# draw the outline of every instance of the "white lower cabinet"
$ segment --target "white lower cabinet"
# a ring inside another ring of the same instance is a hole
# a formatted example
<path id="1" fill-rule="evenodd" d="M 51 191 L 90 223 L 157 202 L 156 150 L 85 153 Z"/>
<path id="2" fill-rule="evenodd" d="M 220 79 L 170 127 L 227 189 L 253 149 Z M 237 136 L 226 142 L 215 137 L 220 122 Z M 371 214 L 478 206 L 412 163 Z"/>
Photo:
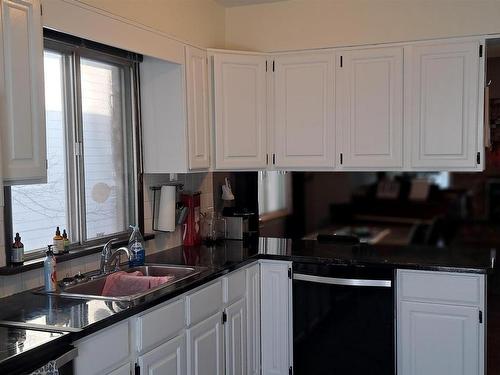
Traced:
<path id="1" fill-rule="evenodd" d="M 127 363 L 123 365 L 114 370 L 107 374 L 108 375 L 131 375 L 132 364 L 131 363 Z"/>
<path id="2" fill-rule="evenodd" d="M 397 341 L 398 375 L 454 375 L 458 374 L 475 375 L 484 374 L 484 331 L 485 323 L 483 315 L 484 307 L 485 287 L 483 275 L 425 271 L 406 271 L 398 271 L 397 285 Z"/>
<path id="3" fill-rule="evenodd" d="M 246 269 L 246 296 L 245 300 L 246 304 L 247 328 L 247 375 L 257 375 L 261 374 L 261 328 L 260 279 L 260 264 L 256 264 Z"/>
<path id="4" fill-rule="evenodd" d="M 154 375 L 187 375 L 186 350 L 186 336 L 184 332 L 176 337 L 143 355 L 138 358 L 138 362 L 141 374 Z"/>
<path id="5" fill-rule="evenodd" d="M 188 350 L 188 374 L 193 375 L 219 375 L 224 373 L 224 361 L 223 350 L 224 352 L 222 325 L 222 315 L 217 313 L 187 330 Z"/>
<path id="6" fill-rule="evenodd" d="M 247 352 L 247 319 L 245 299 L 241 299 L 225 309 L 225 324 L 224 328 L 225 334 L 225 346 L 226 368 L 226 375 L 245 375 L 247 372 L 247 360 L 246 356 Z"/>
<path id="7" fill-rule="evenodd" d="M 292 362 L 292 354 L 291 305 L 292 301 L 291 296 L 291 280 L 289 277 L 289 270 L 291 270 L 291 263 L 282 261 L 278 262 L 267 261 L 261 263 L 261 337 L 262 371 L 262 375 L 288 375 Z"/>

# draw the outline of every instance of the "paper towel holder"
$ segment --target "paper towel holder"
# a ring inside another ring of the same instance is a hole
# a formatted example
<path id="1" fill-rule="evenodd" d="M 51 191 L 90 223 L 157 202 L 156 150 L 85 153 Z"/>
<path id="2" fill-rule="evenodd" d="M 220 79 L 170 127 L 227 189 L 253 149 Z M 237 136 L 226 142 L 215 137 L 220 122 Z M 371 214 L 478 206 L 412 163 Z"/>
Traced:
<path id="1" fill-rule="evenodd" d="M 156 221 L 157 212 L 157 204 L 159 201 L 157 202 L 157 192 L 161 191 L 162 186 L 175 186 L 176 188 L 176 192 L 178 191 L 182 191 L 184 187 L 184 184 L 177 182 L 173 182 L 171 183 L 167 183 L 157 186 L 150 186 L 150 190 L 154 191 L 153 192 L 153 202 L 152 223 L 152 227 L 153 231 L 165 232 L 167 231 L 160 230 L 158 229 Z M 176 212 L 178 209 L 176 206 Z M 177 206 L 177 202 L 176 205 Z"/>

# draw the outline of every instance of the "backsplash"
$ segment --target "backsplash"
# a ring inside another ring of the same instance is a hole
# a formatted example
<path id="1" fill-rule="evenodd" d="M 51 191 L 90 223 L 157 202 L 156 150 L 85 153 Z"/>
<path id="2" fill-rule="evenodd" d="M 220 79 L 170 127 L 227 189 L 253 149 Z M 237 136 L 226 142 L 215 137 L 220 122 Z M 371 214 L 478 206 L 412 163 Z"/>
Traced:
<path id="1" fill-rule="evenodd" d="M 159 251 L 182 245 L 181 229 L 178 227 L 174 233 L 157 232 L 153 232 L 152 227 L 152 216 L 153 194 L 149 187 L 170 183 L 170 175 L 159 175 L 144 175 L 144 221 L 146 233 L 155 233 L 155 239 L 146 242 L 146 254 L 151 254 Z M 38 287 L 43 285 L 43 269 L 41 268 L 19 274 L 0 277 L 0 298 L 26 290 Z M 181 174 L 177 174 L 177 181 L 183 184 L 186 191 L 200 191 L 201 211 L 204 212 L 213 206 L 213 177 L 211 172 L 207 173 Z M 87 272 L 95 270 L 99 267 L 100 257 L 100 253 L 90 255 L 57 264 L 57 275 L 59 279 L 82 272 Z M 3 222 L 3 210 L 0 210 L 0 265 L 5 265 L 4 227 Z"/>

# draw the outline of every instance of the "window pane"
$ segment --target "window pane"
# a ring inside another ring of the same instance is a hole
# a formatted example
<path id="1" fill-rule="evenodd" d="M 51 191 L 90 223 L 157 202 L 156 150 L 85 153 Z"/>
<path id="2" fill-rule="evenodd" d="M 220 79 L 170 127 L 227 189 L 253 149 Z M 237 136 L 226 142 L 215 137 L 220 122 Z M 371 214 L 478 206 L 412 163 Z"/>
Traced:
<path id="1" fill-rule="evenodd" d="M 90 239 L 126 230 L 128 225 L 127 200 L 127 192 L 126 139 L 126 121 L 123 104 L 123 68 L 109 64 L 87 59 L 81 59 L 82 116 L 83 122 L 83 133 L 86 225 L 87 239 Z"/>
<path id="2" fill-rule="evenodd" d="M 58 53 L 45 51 L 44 56 L 44 65 L 47 147 L 48 171 L 48 184 L 15 186 L 11 187 L 12 199 L 12 210 L 13 232 L 20 232 L 26 251 L 43 248 L 48 244 L 52 243 L 52 239 L 56 226 L 63 228 L 68 228 L 67 200 L 66 162 L 64 108 L 63 103 L 63 56 Z"/>

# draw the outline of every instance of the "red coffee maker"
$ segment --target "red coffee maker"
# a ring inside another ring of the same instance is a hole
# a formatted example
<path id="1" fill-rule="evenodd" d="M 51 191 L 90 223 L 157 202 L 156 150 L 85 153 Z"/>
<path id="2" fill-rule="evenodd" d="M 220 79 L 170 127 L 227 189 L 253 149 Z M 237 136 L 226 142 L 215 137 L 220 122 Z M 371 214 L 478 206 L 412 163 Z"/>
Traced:
<path id="1" fill-rule="evenodd" d="M 184 224 L 183 233 L 183 246 L 193 246 L 201 244 L 200 211 L 200 192 L 190 193 L 185 192 L 181 194 L 181 201 L 184 207 L 188 208 L 186 219 Z"/>

